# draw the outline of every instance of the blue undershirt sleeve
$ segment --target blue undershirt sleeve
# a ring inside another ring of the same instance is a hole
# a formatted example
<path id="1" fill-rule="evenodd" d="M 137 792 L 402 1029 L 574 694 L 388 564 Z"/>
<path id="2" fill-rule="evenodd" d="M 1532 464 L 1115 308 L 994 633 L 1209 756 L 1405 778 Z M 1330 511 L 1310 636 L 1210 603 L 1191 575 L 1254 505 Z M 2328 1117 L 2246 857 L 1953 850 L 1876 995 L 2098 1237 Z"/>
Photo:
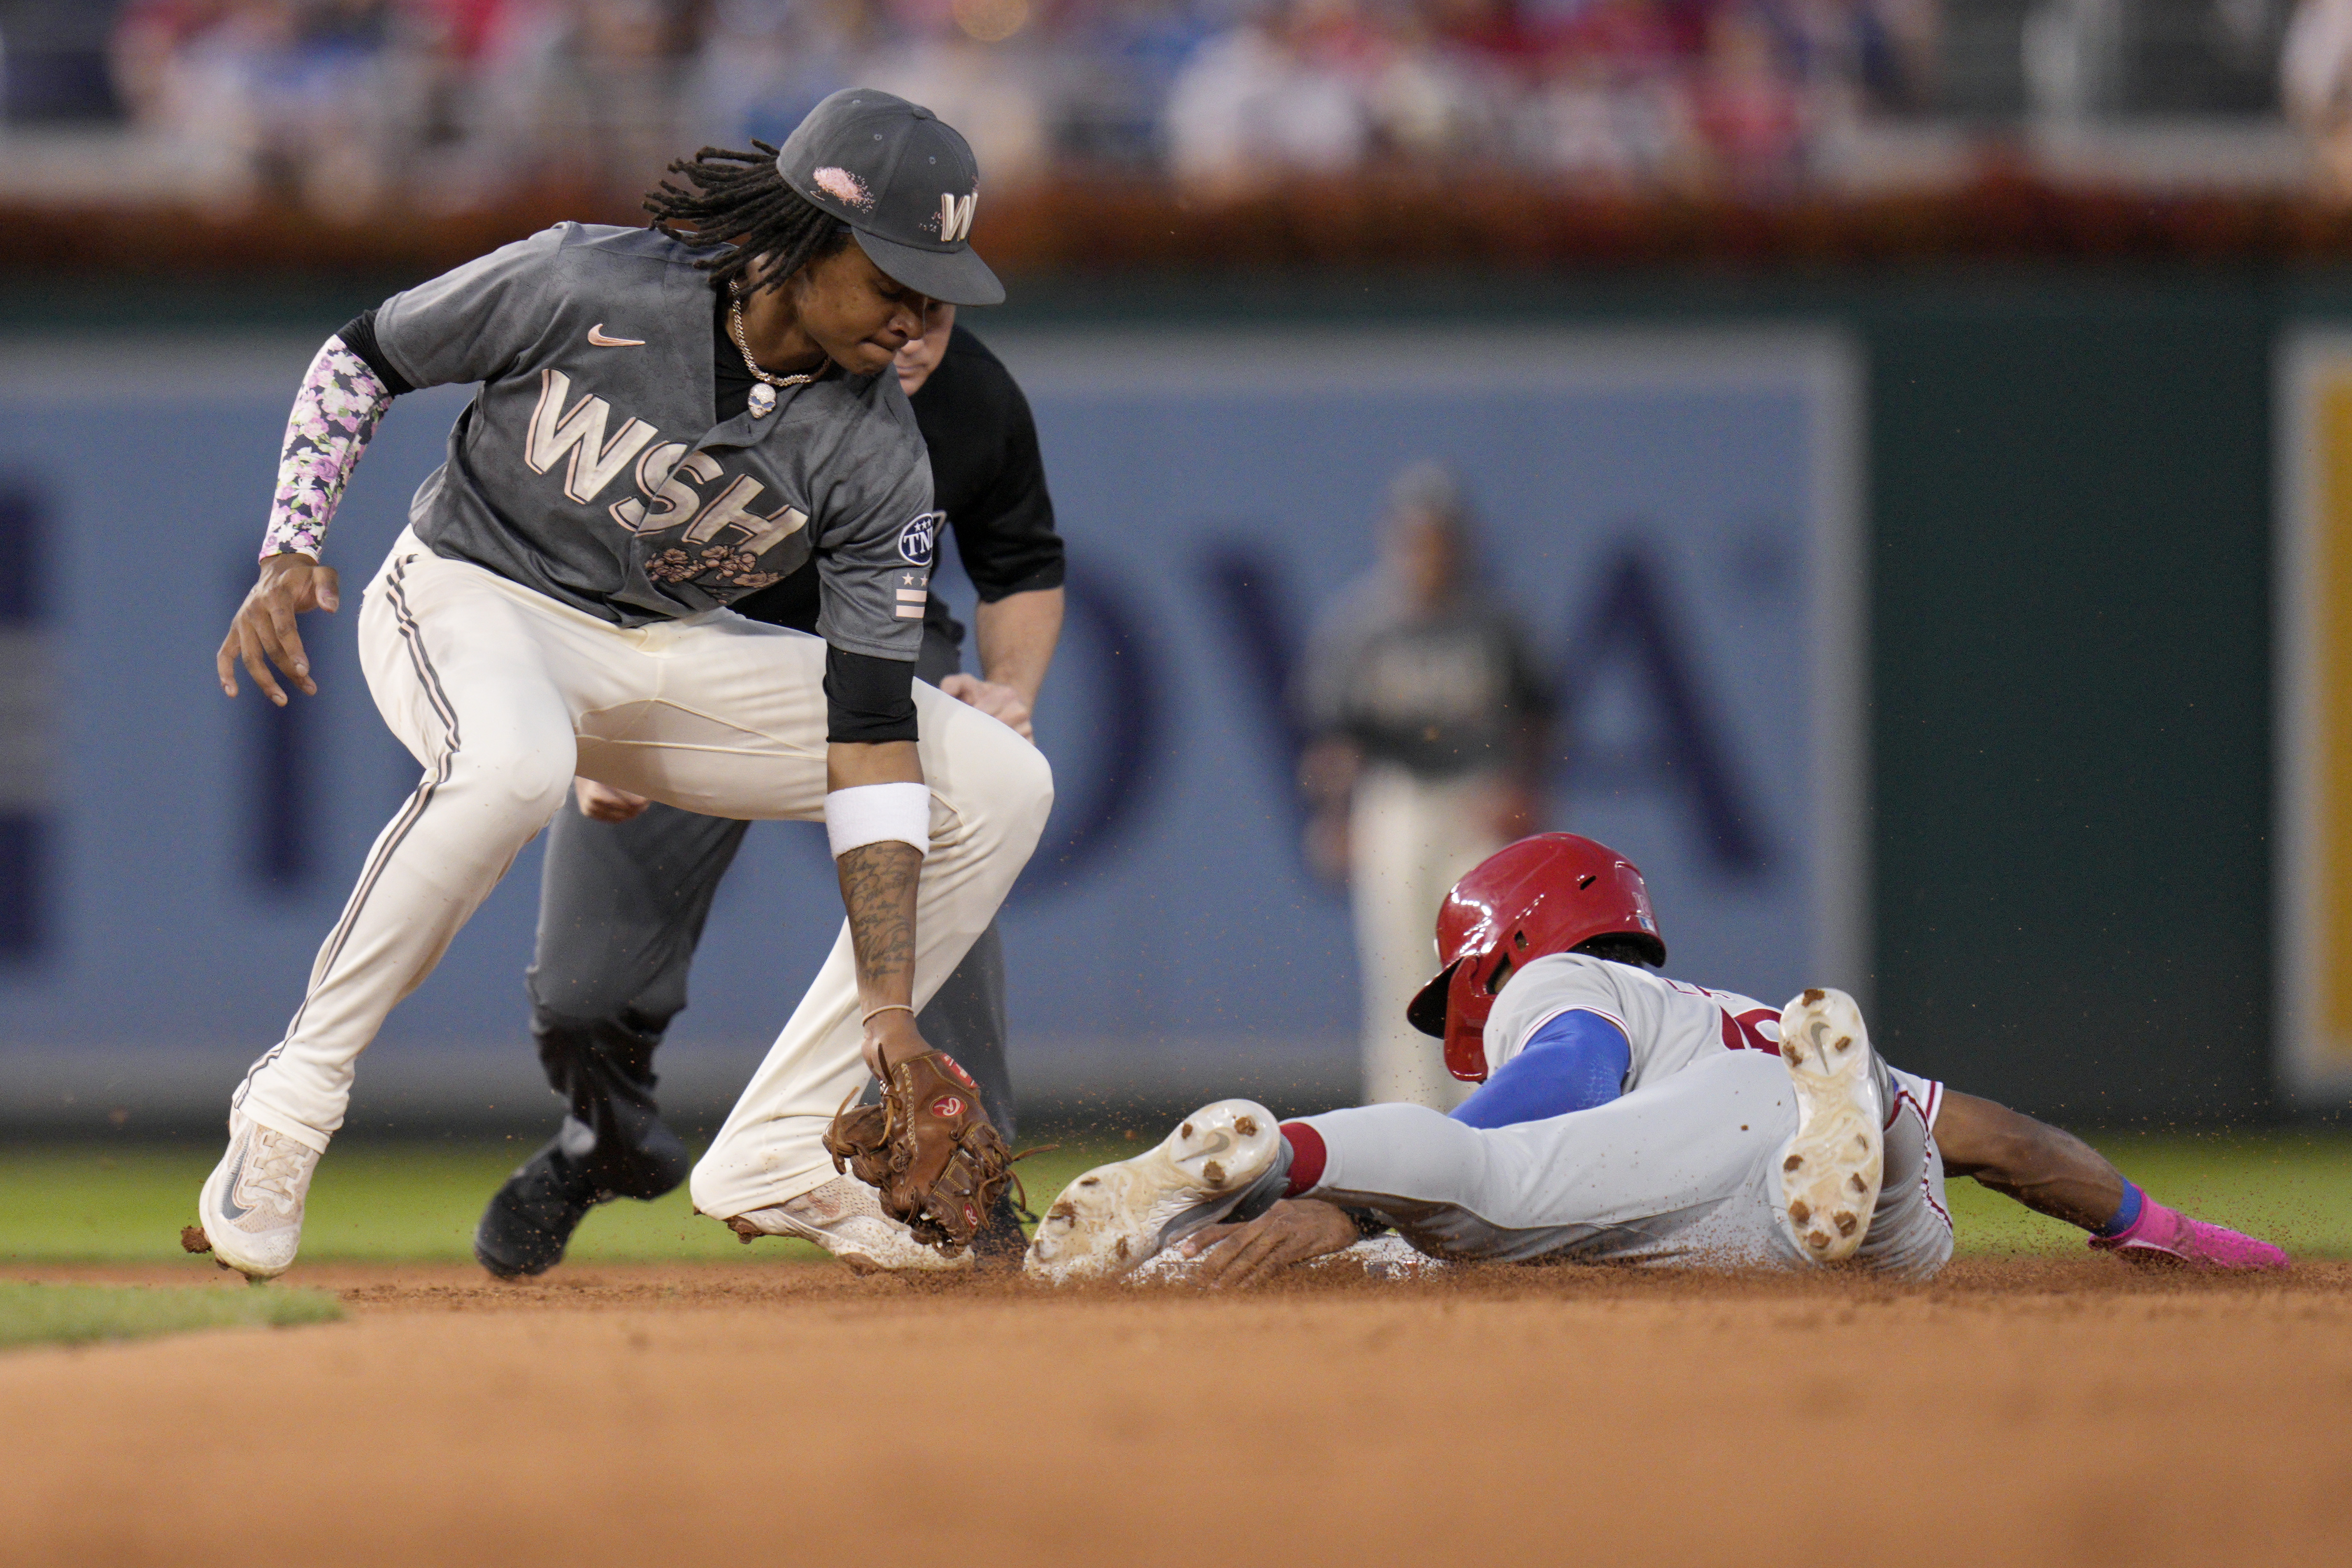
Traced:
<path id="1" fill-rule="evenodd" d="M 1562 1013 L 1539 1027 L 1515 1057 L 1451 1114 L 1454 1120 L 1475 1128 L 1494 1128 L 1555 1117 L 1608 1103 L 1620 1097 L 1631 1060 L 1628 1038 L 1614 1023 L 1598 1014 L 1579 1009 Z"/>

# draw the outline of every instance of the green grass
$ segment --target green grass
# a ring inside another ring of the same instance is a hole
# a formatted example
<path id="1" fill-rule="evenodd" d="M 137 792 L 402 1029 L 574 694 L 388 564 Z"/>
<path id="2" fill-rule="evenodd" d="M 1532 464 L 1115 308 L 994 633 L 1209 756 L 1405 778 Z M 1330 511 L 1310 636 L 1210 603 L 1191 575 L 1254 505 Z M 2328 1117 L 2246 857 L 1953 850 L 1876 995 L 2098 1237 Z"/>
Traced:
<path id="1" fill-rule="evenodd" d="M 157 1262 L 181 1258 L 180 1229 L 194 1221 L 197 1191 L 220 1154 L 215 1147 L 58 1144 L 0 1149 L 0 1262 Z M 350 1142 L 336 1145 L 320 1163 L 307 1210 L 302 1254 L 305 1262 L 470 1260 L 470 1238 L 485 1202 L 536 1143 L 445 1142 L 405 1144 Z M 592 1212 L 567 1256 L 580 1262 L 696 1260 L 772 1262 L 782 1256 L 818 1260 L 824 1254 L 805 1243 L 772 1241 L 747 1247 L 718 1222 L 694 1215 L 684 1188 L 652 1203 L 620 1200 Z M 1140 1146 L 1092 1142 L 1024 1159 L 1016 1168 L 1036 1205 L 1045 1203 L 1083 1170 Z"/>
<path id="2" fill-rule="evenodd" d="M 71 1343 L 127 1339 L 199 1329 L 236 1326 L 288 1326 L 337 1321 L 343 1315 L 340 1304 L 330 1292 L 279 1288 L 188 1289 L 0 1282 L 0 1348 L 46 1342 Z"/>
<path id="3" fill-rule="evenodd" d="M 2263 1133 L 2167 1134 L 2111 1134 L 2089 1140 L 2153 1197 L 2175 1208 L 2275 1241 L 2298 1257 L 2352 1257 L 2352 1133 L 2293 1131 Z M 1965 1179 L 1948 1186 L 1958 1248 L 1964 1254 L 2042 1253 L 2079 1249 L 2084 1244 L 2082 1232 L 2039 1215 Z"/>
<path id="4" fill-rule="evenodd" d="M 181 1258 L 178 1230 L 193 1220 L 196 1190 L 217 1157 L 217 1149 L 68 1143 L 0 1150 L 0 1262 L 163 1261 Z M 2352 1257 L 2352 1135 L 2333 1131 L 2220 1135 L 2109 1135 L 2093 1141 L 2161 1202 L 2275 1239 L 2302 1256 Z M 510 1168 L 536 1146 L 521 1142 L 369 1143 L 340 1143 L 321 1163 L 310 1205 L 303 1252 L 305 1261 L 466 1260 L 479 1209 Z M 803 1244 L 771 1242 L 745 1248 L 718 1223 L 693 1215 L 684 1190 L 651 1204 L 621 1201 L 599 1208 L 585 1223 L 570 1256 L 577 1262 L 704 1260 L 753 1262 L 822 1256 Z M 2080 1233 L 1958 1180 L 1949 1189 L 1963 1253 L 2068 1251 L 2082 1246 Z M 1024 1162 L 1019 1168 L 1037 1206 L 1081 1171 L 1140 1146 L 1090 1139 Z"/>

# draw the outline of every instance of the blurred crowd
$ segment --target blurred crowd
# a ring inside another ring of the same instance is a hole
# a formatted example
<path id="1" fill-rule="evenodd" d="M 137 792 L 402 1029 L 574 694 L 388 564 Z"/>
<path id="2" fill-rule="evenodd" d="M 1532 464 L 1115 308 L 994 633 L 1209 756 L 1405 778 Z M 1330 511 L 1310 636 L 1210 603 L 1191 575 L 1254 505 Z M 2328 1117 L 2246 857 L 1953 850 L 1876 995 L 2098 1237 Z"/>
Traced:
<path id="1" fill-rule="evenodd" d="M 782 138 L 811 104 L 841 85 L 872 85 L 927 103 L 971 137 L 992 190 L 1055 173 L 1167 171 L 1200 194 L 1232 195 L 1290 177 L 1407 167 L 1467 176 L 1521 170 L 1579 182 L 1767 194 L 1802 179 L 1812 153 L 1837 125 L 1917 102 L 1935 69 L 1937 0 L 130 0 L 110 45 L 116 92 L 134 123 L 177 161 L 189 195 L 224 208 L 283 193 L 329 215 L 355 216 L 390 206 L 456 211 L 489 205 L 524 182 L 624 193 L 642 187 L 678 150 Z"/>

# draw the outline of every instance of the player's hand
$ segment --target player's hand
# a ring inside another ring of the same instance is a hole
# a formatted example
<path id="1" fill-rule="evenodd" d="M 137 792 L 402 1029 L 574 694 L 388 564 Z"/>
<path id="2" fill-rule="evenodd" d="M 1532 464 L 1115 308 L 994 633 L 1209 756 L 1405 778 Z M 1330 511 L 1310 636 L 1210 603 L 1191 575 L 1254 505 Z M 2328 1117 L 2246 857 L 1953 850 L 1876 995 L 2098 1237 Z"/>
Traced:
<path id="1" fill-rule="evenodd" d="M 960 671 L 944 678 L 939 689 L 946 694 L 995 718 L 1016 731 L 1024 739 L 1034 741 L 1032 708 L 1013 687 L 990 682 Z"/>
<path id="2" fill-rule="evenodd" d="M 238 695 L 235 667 L 240 659 L 257 689 L 281 708 L 289 699 L 268 668 L 273 662 L 304 695 L 316 695 L 317 688 L 310 674 L 310 664 L 296 626 L 296 616 L 315 608 L 333 612 L 340 606 L 337 572 L 302 552 L 282 552 L 263 560 L 257 580 L 237 610 L 216 657 L 216 672 L 225 695 Z"/>
<path id="3" fill-rule="evenodd" d="M 651 803 L 648 798 L 583 777 L 575 779 L 575 795 L 580 813 L 591 820 L 607 823 L 625 822 L 641 815 Z"/>
<path id="4" fill-rule="evenodd" d="M 1241 1287 L 1257 1283 L 1279 1269 L 1347 1248 L 1360 1238 L 1354 1220 L 1339 1206 L 1314 1198 L 1280 1201 L 1261 1216 L 1245 1224 L 1208 1226 L 1180 1244 L 1180 1255 L 1202 1261 L 1187 1278 L 1204 1285 Z"/>
<path id="5" fill-rule="evenodd" d="M 878 1079 L 887 1079 L 889 1069 L 901 1061 L 923 1055 L 931 1048 L 919 1031 L 915 1014 L 900 1006 L 874 1012 L 865 1024 L 860 1050 L 869 1072 Z"/>

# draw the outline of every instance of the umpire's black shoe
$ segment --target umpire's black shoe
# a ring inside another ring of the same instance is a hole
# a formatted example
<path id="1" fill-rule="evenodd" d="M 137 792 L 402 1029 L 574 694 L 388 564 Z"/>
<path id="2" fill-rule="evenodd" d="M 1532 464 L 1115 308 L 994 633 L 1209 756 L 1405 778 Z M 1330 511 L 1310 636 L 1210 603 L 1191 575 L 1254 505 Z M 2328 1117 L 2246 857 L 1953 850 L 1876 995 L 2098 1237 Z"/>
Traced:
<path id="1" fill-rule="evenodd" d="M 607 1194 L 563 1154 L 561 1137 L 541 1149 L 512 1174 L 488 1204 L 474 1237 L 474 1253 L 480 1264 L 496 1277 L 509 1279 L 541 1274 L 561 1261 L 571 1237 L 590 1210 Z"/>
<path id="2" fill-rule="evenodd" d="M 591 1208 L 619 1195 L 651 1201 L 673 1190 L 686 1180 L 692 1163 L 683 1145 L 663 1123 L 653 1121 L 638 1148 L 610 1152 L 598 1149 L 595 1135 L 577 1118 L 568 1118 L 558 1136 L 517 1170 L 490 1201 L 478 1227 L 473 1247 L 478 1262 L 499 1279 L 541 1275 L 562 1260 L 571 1237 Z"/>

